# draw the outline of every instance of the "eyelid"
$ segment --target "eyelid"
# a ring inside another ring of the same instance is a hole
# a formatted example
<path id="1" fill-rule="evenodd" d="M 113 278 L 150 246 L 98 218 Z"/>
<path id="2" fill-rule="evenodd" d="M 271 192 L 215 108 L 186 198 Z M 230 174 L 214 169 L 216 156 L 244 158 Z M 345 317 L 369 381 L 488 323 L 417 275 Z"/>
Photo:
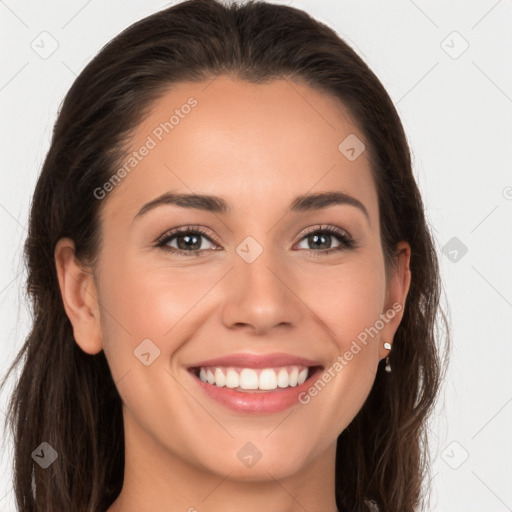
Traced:
<path id="1" fill-rule="evenodd" d="M 329 231 L 345 235 L 352 240 L 352 237 L 348 231 L 344 229 L 337 226 L 331 225 L 321 224 L 306 229 L 306 231 L 302 233 L 300 240 L 306 236 L 316 232 L 323 231 Z"/>
<path id="2" fill-rule="evenodd" d="M 339 251 L 350 249 L 355 249 L 359 247 L 358 243 L 347 230 L 334 225 L 318 224 L 320 225 L 312 226 L 302 233 L 297 243 L 299 243 L 308 236 L 315 233 L 327 233 L 331 236 L 337 237 L 341 242 L 340 246 L 341 247 L 323 250 L 309 250 L 313 253 L 333 253 Z"/>
<path id="3" fill-rule="evenodd" d="M 168 246 L 167 243 L 181 233 L 194 233 L 209 240 L 212 244 L 222 248 L 222 244 L 218 242 L 215 235 L 211 235 L 209 229 L 199 225 L 184 225 L 169 230 L 157 238 L 153 243 L 154 246 L 165 250 L 171 253 L 187 255 L 188 256 L 203 256 L 210 251 L 220 249 L 203 249 L 188 251 Z M 312 249 L 306 249 L 307 252 L 319 254 L 330 254 L 358 248 L 358 242 L 344 229 L 334 225 L 325 225 L 319 224 L 309 227 L 303 232 L 298 240 L 294 245 L 294 247 L 308 236 L 315 233 L 327 233 L 331 236 L 338 238 L 339 246 L 333 248 L 316 250 Z"/>
<path id="4" fill-rule="evenodd" d="M 195 232 L 209 239 L 213 243 L 217 245 L 221 245 L 214 235 L 210 235 L 210 230 L 200 225 L 185 225 L 181 226 L 167 230 L 155 240 L 154 239 L 153 244 L 157 246 L 171 236 L 175 236 L 181 233 Z"/>

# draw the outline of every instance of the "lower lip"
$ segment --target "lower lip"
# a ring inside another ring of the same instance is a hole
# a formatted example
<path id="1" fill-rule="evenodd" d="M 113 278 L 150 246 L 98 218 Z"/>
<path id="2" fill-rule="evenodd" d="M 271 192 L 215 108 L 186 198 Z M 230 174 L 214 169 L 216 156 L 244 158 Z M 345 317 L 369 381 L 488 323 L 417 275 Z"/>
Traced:
<path id="1" fill-rule="evenodd" d="M 300 404 L 298 396 L 309 388 L 322 371 L 322 368 L 317 368 L 311 376 L 302 384 L 294 387 L 278 388 L 276 390 L 263 392 L 245 392 L 237 391 L 231 388 L 221 387 L 204 382 L 197 376 L 193 373 L 189 372 L 193 378 L 204 392 L 211 398 L 228 408 L 239 413 L 250 414 L 270 414 L 280 412 L 285 410 L 296 404 Z"/>

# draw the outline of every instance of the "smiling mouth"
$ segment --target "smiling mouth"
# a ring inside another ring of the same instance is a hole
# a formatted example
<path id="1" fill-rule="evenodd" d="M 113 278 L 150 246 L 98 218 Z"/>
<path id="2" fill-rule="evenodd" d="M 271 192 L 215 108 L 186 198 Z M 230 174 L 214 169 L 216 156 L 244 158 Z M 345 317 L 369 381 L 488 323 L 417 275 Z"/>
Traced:
<path id="1" fill-rule="evenodd" d="M 204 383 L 220 388 L 226 388 L 245 393 L 266 393 L 286 390 L 301 385 L 322 370 L 324 366 L 314 366 L 289 365 L 285 366 L 267 368 L 227 367 L 218 366 L 202 367 L 195 367 L 189 368 L 189 371 Z"/>

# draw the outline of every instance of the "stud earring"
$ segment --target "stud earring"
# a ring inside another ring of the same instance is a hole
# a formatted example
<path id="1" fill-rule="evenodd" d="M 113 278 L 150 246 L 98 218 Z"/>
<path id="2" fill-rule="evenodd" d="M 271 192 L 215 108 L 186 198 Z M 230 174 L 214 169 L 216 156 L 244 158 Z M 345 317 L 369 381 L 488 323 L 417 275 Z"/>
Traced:
<path id="1" fill-rule="evenodd" d="M 391 366 L 389 360 L 389 354 L 386 358 L 386 362 L 385 371 L 389 373 L 392 371 L 391 368 Z M 391 345 L 389 342 L 385 342 L 384 344 L 384 348 L 388 349 L 386 350 L 391 350 Z"/>

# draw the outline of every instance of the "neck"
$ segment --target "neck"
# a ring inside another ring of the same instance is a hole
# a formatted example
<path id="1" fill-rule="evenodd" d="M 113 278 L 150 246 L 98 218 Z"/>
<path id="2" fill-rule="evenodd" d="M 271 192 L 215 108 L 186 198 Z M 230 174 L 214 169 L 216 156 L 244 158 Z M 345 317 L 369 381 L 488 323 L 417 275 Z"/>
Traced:
<path id="1" fill-rule="evenodd" d="M 239 479 L 233 478 L 229 469 L 222 474 L 210 471 L 170 451 L 150 437 L 133 421 L 125 416 L 125 471 L 122 491 L 107 512 L 211 512 L 221 510 L 225 512 L 261 512 L 303 512 L 307 510 L 321 510 L 325 512 L 336 512 L 334 475 L 336 444 L 332 445 L 315 459 L 292 474 L 282 474 L 279 467 L 260 469 L 258 477 Z"/>

